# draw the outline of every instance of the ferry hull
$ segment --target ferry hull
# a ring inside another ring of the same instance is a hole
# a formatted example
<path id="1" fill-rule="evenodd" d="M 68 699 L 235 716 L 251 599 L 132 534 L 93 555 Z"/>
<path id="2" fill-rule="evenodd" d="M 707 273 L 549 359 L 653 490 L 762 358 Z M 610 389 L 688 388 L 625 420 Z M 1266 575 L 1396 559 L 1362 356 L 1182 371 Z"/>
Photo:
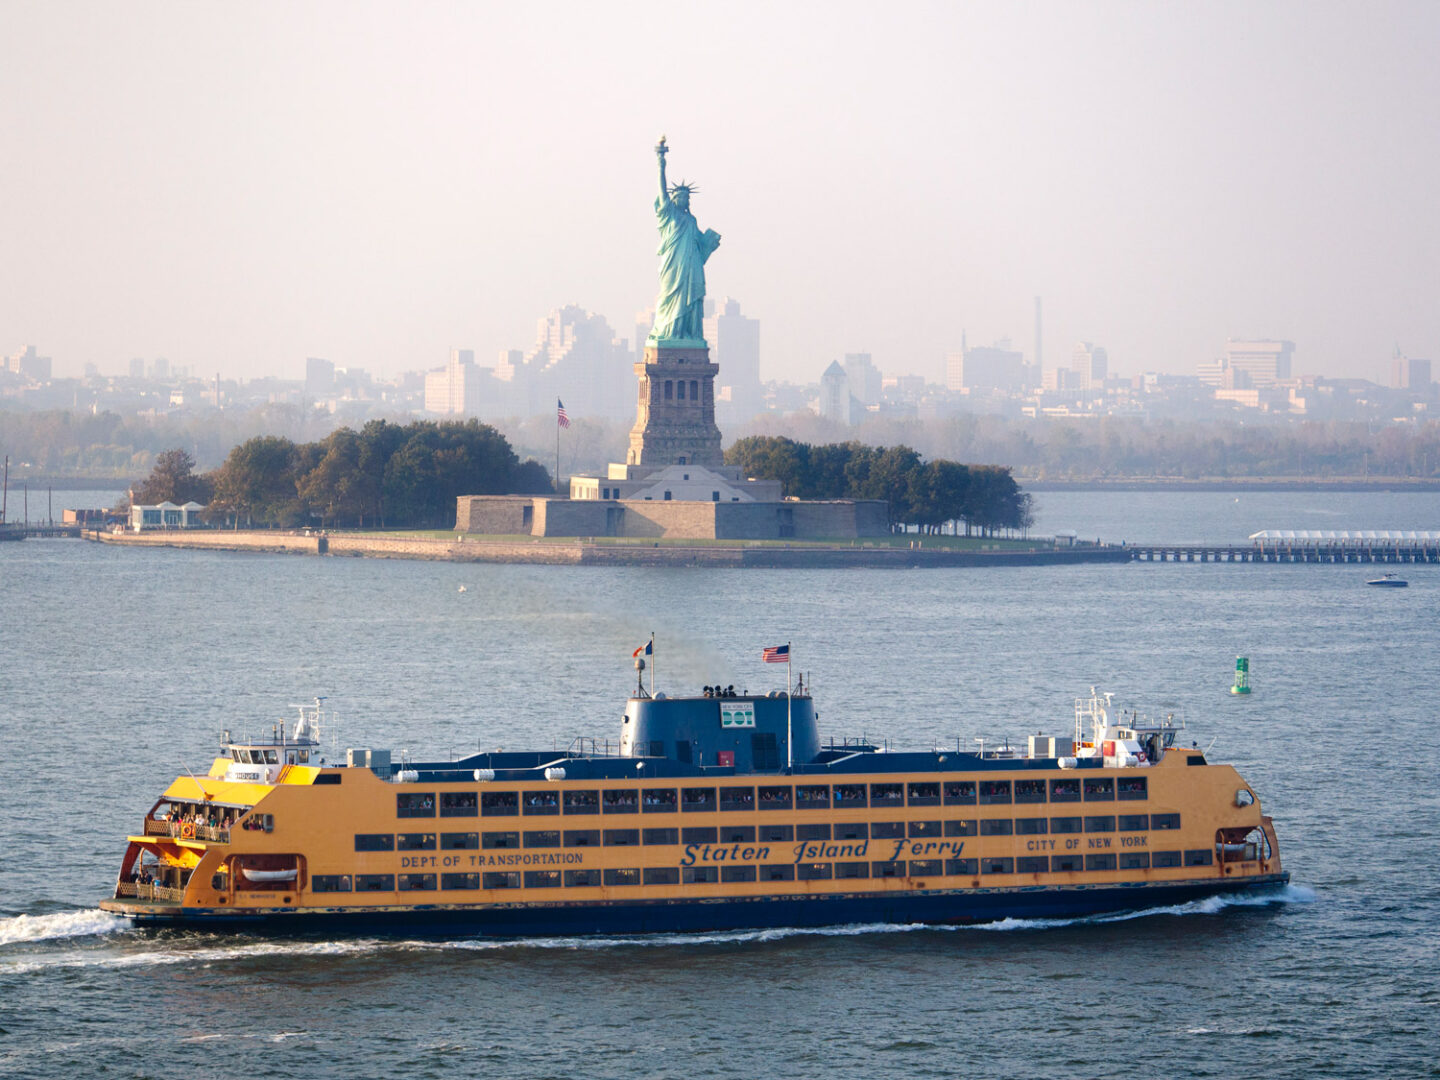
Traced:
<path id="1" fill-rule="evenodd" d="M 416 906 L 355 910 L 313 909 L 269 912 L 165 906 L 117 900 L 103 902 L 101 908 L 133 919 L 145 926 L 182 926 L 280 934 L 370 934 L 433 937 L 485 937 L 502 938 L 679 933 L 821 927 L 860 924 L 973 924 L 1015 919 L 1070 918 L 1148 909 L 1220 896 L 1263 895 L 1289 882 L 1288 872 L 1237 879 L 1208 879 L 1108 886 L 1041 887 L 871 894 L 821 894 L 805 897 L 744 898 L 462 906 Z"/>

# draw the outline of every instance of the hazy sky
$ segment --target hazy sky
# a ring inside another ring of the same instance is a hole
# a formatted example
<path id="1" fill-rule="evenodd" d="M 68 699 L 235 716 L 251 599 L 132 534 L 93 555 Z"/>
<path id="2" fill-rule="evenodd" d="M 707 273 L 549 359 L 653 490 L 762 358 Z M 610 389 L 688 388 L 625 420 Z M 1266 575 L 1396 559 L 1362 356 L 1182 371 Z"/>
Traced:
<path id="1" fill-rule="evenodd" d="M 724 237 L 708 268 L 711 295 L 734 295 L 762 324 L 762 375 L 809 381 L 844 351 L 870 351 L 883 370 L 941 378 L 946 352 L 1005 336 L 1032 352 L 1034 295 L 1045 298 L 1045 363 L 1054 367 L 1080 338 L 1107 345 L 1115 371 L 1191 371 L 1233 335 L 1292 338 L 1299 371 L 1387 379 L 1392 348 L 1440 360 L 1440 3 L 670 3 L 73 3 L 2 0 L 0 21 L 0 355 L 32 342 L 66 375 L 91 362 L 116 373 L 135 355 L 231 376 L 301 376 L 307 354 L 385 374 L 442 364 L 450 347 L 471 347 L 485 364 L 502 348 L 530 347 L 538 317 L 568 301 L 602 313 L 623 337 L 656 291 L 653 143 L 669 135 L 672 177 L 697 181 L 696 217 Z"/>

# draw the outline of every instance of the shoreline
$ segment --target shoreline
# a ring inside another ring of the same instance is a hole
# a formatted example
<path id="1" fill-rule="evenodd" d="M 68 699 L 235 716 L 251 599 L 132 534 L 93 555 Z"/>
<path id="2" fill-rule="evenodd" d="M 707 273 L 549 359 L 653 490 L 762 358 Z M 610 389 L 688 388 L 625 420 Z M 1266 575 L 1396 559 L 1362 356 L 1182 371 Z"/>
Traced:
<path id="1" fill-rule="evenodd" d="M 1295 492 L 1440 492 L 1440 480 L 1424 479 L 1389 479 L 1384 481 L 1355 478 L 1338 478 L 1333 480 L 1270 478 L 1205 478 L 1193 480 L 1174 478 L 1141 478 L 1129 477 L 1109 479 L 1045 480 L 1027 479 L 1017 475 L 1016 480 L 1025 492 L 1074 491 L 1197 492 L 1202 491 Z"/>

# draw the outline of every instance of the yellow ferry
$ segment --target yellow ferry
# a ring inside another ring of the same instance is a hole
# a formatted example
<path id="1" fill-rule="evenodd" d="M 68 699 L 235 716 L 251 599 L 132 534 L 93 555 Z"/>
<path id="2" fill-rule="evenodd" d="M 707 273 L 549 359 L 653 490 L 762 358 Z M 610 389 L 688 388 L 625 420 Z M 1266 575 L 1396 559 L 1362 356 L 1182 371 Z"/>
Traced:
<path id="1" fill-rule="evenodd" d="M 264 739 L 226 739 L 207 776 L 180 776 L 156 801 L 128 841 L 115 891 L 100 907 L 145 923 L 264 929 L 512 936 L 802 927 L 855 923 L 961 923 L 1132 910 L 1215 895 L 1266 891 L 1286 882 L 1272 820 L 1236 769 L 1176 743 L 1180 724 L 1123 714 L 1113 723 L 1108 695 L 1076 701 L 1074 739 L 1032 736 L 1024 754 L 1007 750 L 896 752 L 865 742 L 820 744 L 812 698 L 803 683 L 793 691 L 748 695 L 709 687 L 700 696 L 671 698 L 637 687 L 626 708 L 618 744 L 557 753 L 496 751 L 449 761 L 395 762 L 387 750 L 350 750 L 343 766 L 321 758 L 321 703 L 304 707 L 292 730 L 281 723 Z"/>

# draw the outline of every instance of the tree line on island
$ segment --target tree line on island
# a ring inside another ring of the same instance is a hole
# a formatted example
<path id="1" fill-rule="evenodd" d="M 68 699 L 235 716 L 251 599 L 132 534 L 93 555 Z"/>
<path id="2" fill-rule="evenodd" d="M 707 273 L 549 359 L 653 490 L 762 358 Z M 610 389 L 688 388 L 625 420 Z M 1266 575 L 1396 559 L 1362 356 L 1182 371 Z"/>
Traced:
<path id="1" fill-rule="evenodd" d="M 728 449 L 724 459 L 750 477 L 780 481 L 784 496 L 805 499 L 877 499 L 887 501 L 892 526 L 916 526 L 921 532 L 940 532 L 951 526 L 967 535 L 991 536 L 998 530 L 1024 530 L 1034 524 L 1030 496 L 1022 491 L 1007 467 L 992 465 L 967 465 L 943 459 L 922 460 L 920 453 L 908 446 L 872 447 L 856 442 L 813 445 L 777 436 L 754 436 L 739 440 Z"/>

